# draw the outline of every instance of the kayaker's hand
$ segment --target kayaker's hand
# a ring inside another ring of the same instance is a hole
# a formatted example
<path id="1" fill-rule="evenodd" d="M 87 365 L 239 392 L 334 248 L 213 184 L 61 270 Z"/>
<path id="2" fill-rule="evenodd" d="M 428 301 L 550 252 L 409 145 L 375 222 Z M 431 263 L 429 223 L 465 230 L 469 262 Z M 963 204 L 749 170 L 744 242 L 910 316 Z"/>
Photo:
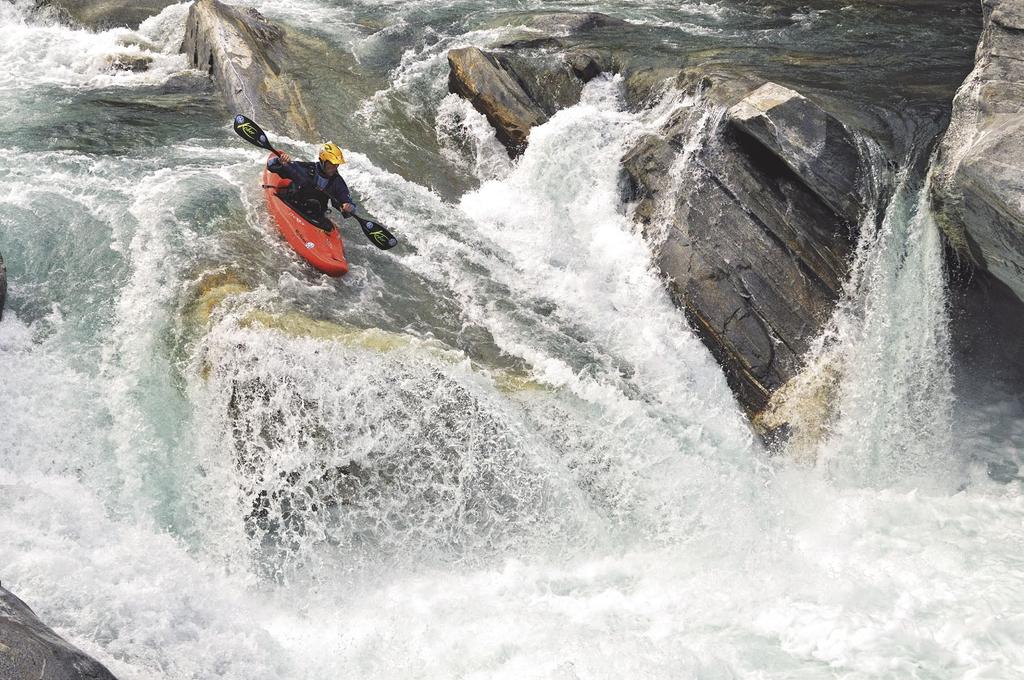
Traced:
<path id="1" fill-rule="evenodd" d="M 282 152 L 278 157 L 281 163 L 283 164 L 287 164 L 291 162 L 291 160 L 290 156 L 286 153 Z"/>
<path id="2" fill-rule="evenodd" d="M 351 215 L 351 214 L 355 212 L 355 206 L 350 203 L 343 203 L 341 207 L 342 214 L 347 217 Z"/>

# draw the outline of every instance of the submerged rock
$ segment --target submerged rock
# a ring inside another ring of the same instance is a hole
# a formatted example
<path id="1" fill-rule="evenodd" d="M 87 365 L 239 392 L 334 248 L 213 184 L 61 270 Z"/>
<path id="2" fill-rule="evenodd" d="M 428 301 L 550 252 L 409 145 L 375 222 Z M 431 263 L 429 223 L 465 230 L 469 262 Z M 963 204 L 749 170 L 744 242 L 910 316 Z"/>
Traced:
<path id="1" fill-rule="evenodd" d="M 952 121 L 940 145 L 931 188 L 937 218 L 948 240 L 961 256 L 1005 283 L 1020 299 L 1024 300 L 1024 57 L 1024 0 L 984 0 L 984 29 L 976 54 L 975 68 L 961 86 L 954 100 Z"/>
<path id="2" fill-rule="evenodd" d="M 315 125 L 304 100 L 301 86 L 280 64 L 286 57 L 284 29 L 268 21 L 254 9 L 226 5 L 216 0 L 198 0 L 190 9 L 187 21 L 185 38 L 181 48 L 193 67 L 205 70 L 218 82 L 230 112 L 244 114 L 259 121 L 265 128 L 280 131 L 298 138 L 316 137 Z"/>
<path id="3" fill-rule="evenodd" d="M 35 6 L 53 9 L 60 16 L 72 22 L 94 30 L 118 26 L 125 26 L 135 29 L 147 18 L 157 15 L 165 8 L 177 2 L 179 0 L 138 0 L 131 2 L 122 0 L 38 0 Z"/>
<path id="4" fill-rule="evenodd" d="M 148 70 L 153 58 L 146 55 L 133 55 L 123 54 L 121 55 L 114 55 L 110 57 L 110 69 L 116 71 L 139 72 Z"/>
<path id="5" fill-rule="evenodd" d="M 42 680 L 115 680 L 114 676 L 102 665 L 57 635 L 52 629 L 45 625 L 25 603 L 0 585 L 0 677 L 13 679 L 30 678 Z"/>
<path id="6" fill-rule="evenodd" d="M 623 159 L 627 200 L 637 202 L 635 213 L 657 245 L 657 264 L 668 280 L 672 296 L 725 370 L 730 384 L 745 408 L 752 414 L 764 408 L 770 395 L 798 372 L 810 341 L 820 332 L 841 292 L 855 240 L 858 205 L 837 198 L 835 175 L 857 176 L 862 162 L 853 134 L 837 120 L 795 92 L 769 83 L 736 102 L 730 84 L 704 95 L 704 104 L 684 109 L 667 123 L 660 134 L 646 137 Z"/>
<path id="7" fill-rule="evenodd" d="M 581 13 L 565 12 L 556 12 L 552 13 L 534 15 L 522 21 L 524 26 L 540 31 L 550 36 L 559 35 L 565 36 L 578 34 L 600 28 L 626 25 L 627 22 L 602 13 L 592 12 Z"/>

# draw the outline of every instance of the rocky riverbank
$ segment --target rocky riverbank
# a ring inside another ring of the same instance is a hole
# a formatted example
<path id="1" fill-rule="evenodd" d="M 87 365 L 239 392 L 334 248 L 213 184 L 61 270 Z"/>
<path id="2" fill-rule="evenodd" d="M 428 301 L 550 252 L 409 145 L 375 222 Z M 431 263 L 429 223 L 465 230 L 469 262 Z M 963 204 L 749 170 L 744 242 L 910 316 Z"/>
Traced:
<path id="1" fill-rule="evenodd" d="M 1008 287 L 1019 299 L 1024 300 L 1024 0 L 983 0 L 985 26 L 977 50 L 974 69 L 959 89 L 953 102 L 952 120 L 939 148 L 932 187 L 932 196 L 938 218 L 948 241 L 960 256 L 974 267 L 993 276 Z"/>

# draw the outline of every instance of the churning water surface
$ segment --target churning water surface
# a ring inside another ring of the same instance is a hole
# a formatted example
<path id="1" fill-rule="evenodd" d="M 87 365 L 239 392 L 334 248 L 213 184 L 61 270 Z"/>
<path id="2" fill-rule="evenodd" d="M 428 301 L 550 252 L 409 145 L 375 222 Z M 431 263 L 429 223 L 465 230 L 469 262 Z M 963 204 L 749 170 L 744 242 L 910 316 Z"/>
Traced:
<path id="1" fill-rule="evenodd" d="M 4 62 L 18 65 L 0 77 L 4 147 L 0 164 L 0 242 L 10 273 L 10 300 L 0 330 L 0 578 L 62 634 L 125 678 L 621 678 L 1012 677 L 1023 668 L 1024 592 L 1020 586 L 1024 516 L 1019 484 L 994 484 L 971 461 L 975 450 L 1006 448 L 1022 437 L 1013 402 L 952 406 L 941 259 L 934 226 L 910 181 L 858 254 L 854 281 L 823 345 L 843 369 L 833 440 L 815 467 L 769 457 L 751 434 L 715 363 L 671 304 L 617 193 L 618 160 L 635 138 L 695 101 L 673 95 L 641 114 L 625 110 L 620 80 L 605 77 L 587 86 L 582 101 L 533 131 L 526 155 L 510 164 L 479 115 L 443 91 L 445 49 L 479 40 L 502 9 L 485 3 L 403 2 L 393 42 L 353 26 L 380 11 L 377 4 L 261 3 L 266 14 L 325 32 L 379 71 L 378 93 L 352 109 L 369 135 L 397 114 L 428 120 L 435 149 L 423 155 L 456 177 L 442 192 L 396 172 L 369 142 L 354 143 L 345 174 L 362 204 L 400 235 L 402 247 L 384 254 L 348 232 L 351 273 L 340 281 L 316 275 L 295 258 L 266 218 L 257 181 L 263 155 L 233 139 L 215 95 L 177 54 L 188 5 L 171 6 L 137 30 L 75 31 L 28 12 L 24 2 L 0 5 Z M 656 30 L 750 31 L 742 5 L 618 3 L 602 8 Z M 999 424 L 962 441 L 952 435 L 958 409 Z M 110 72 L 109 57 L 127 52 L 154 58 L 144 73 Z M 790 17 L 778 31 L 822 20 L 813 12 Z M 279 140 L 298 153 L 312 154 L 314 140 Z"/>

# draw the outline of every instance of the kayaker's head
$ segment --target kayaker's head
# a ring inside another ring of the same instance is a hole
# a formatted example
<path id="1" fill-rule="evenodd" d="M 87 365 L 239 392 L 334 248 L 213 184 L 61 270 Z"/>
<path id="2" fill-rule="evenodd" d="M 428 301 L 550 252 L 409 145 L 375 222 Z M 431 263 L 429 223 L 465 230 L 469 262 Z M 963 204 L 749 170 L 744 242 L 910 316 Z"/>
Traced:
<path id="1" fill-rule="evenodd" d="M 339 165 L 346 162 L 340 148 L 332 142 L 327 142 L 322 147 L 319 154 L 319 159 L 322 165 L 325 176 L 331 176 L 335 174 Z"/>

